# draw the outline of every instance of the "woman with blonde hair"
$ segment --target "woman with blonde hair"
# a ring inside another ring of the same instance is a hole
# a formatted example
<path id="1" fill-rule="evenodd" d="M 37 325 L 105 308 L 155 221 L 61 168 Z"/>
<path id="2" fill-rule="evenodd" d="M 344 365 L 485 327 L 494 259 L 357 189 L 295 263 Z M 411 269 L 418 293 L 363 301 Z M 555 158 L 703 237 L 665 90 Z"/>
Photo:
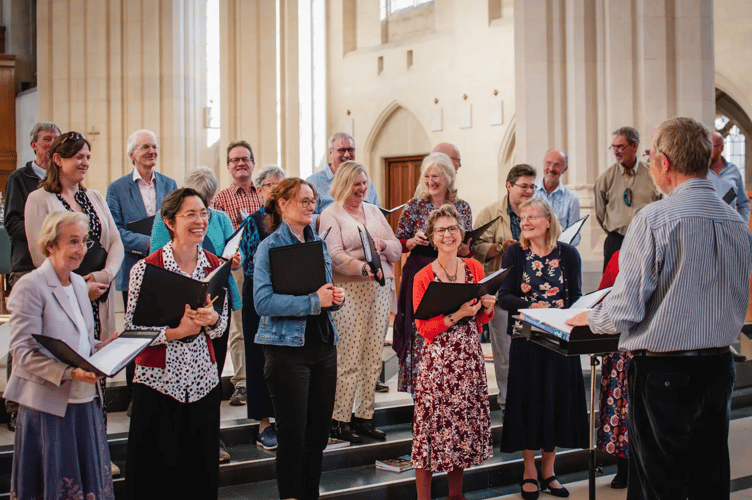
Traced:
<path id="1" fill-rule="evenodd" d="M 382 440 L 386 438 L 385 433 L 372 425 L 375 402 L 375 386 L 381 369 L 383 345 L 390 317 L 392 297 L 394 292 L 394 278 L 391 264 L 400 258 L 401 245 L 378 207 L 366 202 L 370 183 L 365 167 L 358 162 L 348 161 L 341 164 L 334 176 L 329 192 L 336 202 L 329 205 L 320 215 L 320 228 L 322 232 L 330 228 L 326 241 L 332 261 L 333 283 L 343 288 L 350 299 L 332 318 L 341 335 L 337 350 L 337 385 L 332 423 L 332 437 L 359 443 L 362 435 Z M 381 270 L 375 276 L 366 260 L 361 240 L 362 229 L 367 229 L 373 239 L 375 249 L 381 262 Z M 385 285 L 379 285 L 378 280 L 384 280 Z"/>
<path id="2" fill-rule="evenodd" d="M 442 153 L 430 153 L 423 161 L 421 168 L 422 175 L 415 197 L 407 202 L 400 217 L 396 237 L 402 242 L 402 252 L 411 252 L 402 269 L 400 288 L 393 328 L 393 347 L 399 358 L 400 366 L 398 381 L 398 391 L 412 393 L 417 375 L 423 338 L 415 335 L 412 298 L 413 278 L 418 271 L 436 259 L 438 252 L 431 247 L 425 233 L 426 222 L 430 213 L 446 203 L 452 204 L 458 212 L 464 231 L 472 231 L 472 214 L 469 204 L 457 197 L 457 191 L 454 185 L 456 172 L 449 157 Z M 463 257 L 471 256 L 472 252 L 468 244 L 461 243 L 457 254 Z"/>

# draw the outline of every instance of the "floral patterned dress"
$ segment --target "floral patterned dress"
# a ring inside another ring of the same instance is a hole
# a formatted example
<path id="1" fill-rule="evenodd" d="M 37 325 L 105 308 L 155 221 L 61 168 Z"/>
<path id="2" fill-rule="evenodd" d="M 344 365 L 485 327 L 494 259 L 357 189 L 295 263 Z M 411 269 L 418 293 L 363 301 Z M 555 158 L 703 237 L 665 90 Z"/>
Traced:
<path id="1" fill-rule="evenodd" d="M 507 399 L 501 443 L 501 451 L 537 450 L 552 451 L 557 447 L 586 448 L 588 441 L 587 410 L 582 370 L 579 356 L 567 357 L 554 352 L 524 338 L 513 338 L 510 353 L 510 362 Z M 558 245 L 551 253 L 542 257 L 535 254 L 529 249 L 524 251 L 525 259 L 520 288 L 520 296 L 532 304 L 536 303 L 551 307 L 563 308 L 566 303 L 564 273 L 561 266 L 560 251 Z"/>
<path id="2" fill-rule="evenodd" d="M 411 251 L 402 269 L 400 288 L 393 328 L 393 347 L 400 361 L 398 377 L 398 391 L 413 393 L 424 339 L 415 333 L 412 298 L 414 277 L 416 273 L 436 259 L 437 253 L 430 245 L 417 247 Z M 425 231 L 427 220 L 430 213 L 437 208 L 430 201 L 414 197 L 404 207 L 398 223 L 398 227 L 395 236 L 402 241 L 404 253 L 404 242 L 413 237 L 419 231 Z M 466 232 L 472 230 L 472 213 L 468 203 L 460 199 L 456 199 L 454 205 L 463 221 Z"/>
<path id="3" fill-rule="evenodd" d="M 430 343 L 424 344 L 415 389 L 413 442 L 411 459 L 413 467 L 439 472 L 478 465 L 491 456 L 493 447 L 490 429 L 490 416 L 485 365 L 476 320 L 466 318 L 440 334 Z M 465 270 L 468 283 L 476 282 L 466 263 Z M 434 282 L 439 278 L 434 274 Z"/>

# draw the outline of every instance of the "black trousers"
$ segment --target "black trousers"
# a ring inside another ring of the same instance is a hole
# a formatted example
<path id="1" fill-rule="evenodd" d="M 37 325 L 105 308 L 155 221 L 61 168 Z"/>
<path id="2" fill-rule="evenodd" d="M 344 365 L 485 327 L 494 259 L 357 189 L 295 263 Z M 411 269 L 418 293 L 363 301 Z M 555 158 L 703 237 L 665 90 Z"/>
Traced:
<path id="1" fill-rule="evenodd" d="M 267 384 L 264 378 L 264 371 L 265 359 L 263 346 L 255 343 L 254 339 L 257 332 L 260 319 L 254 307 L 253 290 L 253 281 L 249 279 L 244 279 L 242 300 L 245 305 L 242 310 L 242 320 L 243 336 L 246 360 L 247 416 L 251 419 L 258 420 L 275 416 Z"/>
<path id="2" fill-rule="evenodd" d="M 604 242 L 604 260 L 603 267 L 604 271 L 614 253 L 620 250 L 624 239 L 624 236 L 617 232 L 613 231 L 608 233 L 606 238 Z"/>
<path id="3" fill-rule="evenodd" d="M 327 447 L 335 396 L 337 369 L 336 347 L 330 342 L 297 347 L 275 346 L 264 345 L 265 358 L 264 377 L 267 383 L 274 409 L 278 442 L 276 461 L 277 480 L 280 498 L 295 498 L 299 500 L 318 499 L 323 451 Z"/>
<path id="4" fill-rule="evenodd" d="M 219 384 L 203 398 L 193 403 L 182 403 L 143 384 L 134 383 L 133 408 L 129 431 L 126 467 L 126 498 L 130 500 L 167 499 L 217 499 L 219 466 L 217 455 L 219 436 L 219 415 L 220 393 Z"/>
<path id="5" fill-rule="evenodd" d="M 628 373 L 630 404 L 628 426 L 630 445 L 628 499 L 665 500 L 707 499 L 720 500 L 730 498 L 730 463 L 728 442 L 731 394 L 735 377 L 735 370 L 730 352 L 719 356 L 697 357 L 653 357 L 635 356 L 631 362 Z"/>

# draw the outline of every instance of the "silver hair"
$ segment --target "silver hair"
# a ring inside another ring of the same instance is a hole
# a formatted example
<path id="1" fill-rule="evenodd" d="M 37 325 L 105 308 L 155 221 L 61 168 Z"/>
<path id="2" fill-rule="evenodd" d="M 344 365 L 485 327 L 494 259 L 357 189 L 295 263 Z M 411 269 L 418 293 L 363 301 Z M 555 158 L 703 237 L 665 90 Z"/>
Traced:
<path id="1" fill-rule="evenodd" d="M 37 122 L 32 129 L 30 133 L 30 140 L 34 142 L 38 140 L 39 133 L 43 131 L 50 132 L 57 132 L 58 134 L 62 134 L 59 128 L 54 122 Z"/>
<path id="2" fill-rule="evenodd" d="M 128 137 L 126 145 L 126 150 L 128 154 L 133 153 L 138 145 L 138 139 L 140 135 L 147 134 L 153 137 L 156 143 L 157 141 L 156 135 L 153 131 L 146 129 L 141 129 L 134 132 Z"/>
<path id="3" fill-rule="evenodd" d="M 286 174 L 282 168 L 273 164 L 262 166 L 258 172 L 254 180 L 254 183 L 257 188 L 263 185 L 264 181 L 268 178 L 274 178 L 278 177 L 285 178 Z"/>
<path id="4" fill-rule="evenodd" d="M 328 149 L 332 149 L 336 140 L 342 140 L 347 139 L 351 140 L 355 147 L 355 141 L 353 137 L 349 134 L 345 132 L 336 132 L 330 136 L 328 143 Z"/>
<path id="5" fill-rule="evenodd" d="M 44 220 L 42 226 L 37 244 L 40 251 L 45 257 L 49 256 L 49 252 L 48 247 L 55 244 L 58 240 L 63 227 L 75 223 L 80 223 L 89 229 L 89 219 L 84 213 L 80 212 L 59 211 L 48 214 Z"/>
<path id="6" fill-rule="evenodd" d="M 184 180 L 184 186 L 195 190 L 203 199 L 206 204 L 216 195 L 218 188 L 218 180 L 213 170 L 206 166 L 199 166 L 187 174 Z"/>

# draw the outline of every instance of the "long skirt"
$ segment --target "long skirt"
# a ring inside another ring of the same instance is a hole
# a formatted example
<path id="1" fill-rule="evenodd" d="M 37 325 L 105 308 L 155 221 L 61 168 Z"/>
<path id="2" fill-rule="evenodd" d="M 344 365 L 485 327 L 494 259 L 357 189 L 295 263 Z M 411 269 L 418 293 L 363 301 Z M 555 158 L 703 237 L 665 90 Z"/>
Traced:
<path id="1" fill-rule="evenodd" d="M 618 352 L 604 356 L 602 368 L 600 403 L 600 424 L 598 430 L 598 445 L 600 449 L 619 458 L 628 458 L 628 436 L 627 423 L 629 411 L 628 381 L 627 373 L 632 356 L 632 352 Z"/>
<path id="2" fill-rule="evenodd" d="M 32 499 L 52 500 L 81 498 L 88 500 L 114 499 L 108 443 L 99 398 L 87 403 L 68 404 L 65 416 L 60 417 L 21 406 L 18 411 L 12 468 L 10 498 L 21 500 Z"/>

